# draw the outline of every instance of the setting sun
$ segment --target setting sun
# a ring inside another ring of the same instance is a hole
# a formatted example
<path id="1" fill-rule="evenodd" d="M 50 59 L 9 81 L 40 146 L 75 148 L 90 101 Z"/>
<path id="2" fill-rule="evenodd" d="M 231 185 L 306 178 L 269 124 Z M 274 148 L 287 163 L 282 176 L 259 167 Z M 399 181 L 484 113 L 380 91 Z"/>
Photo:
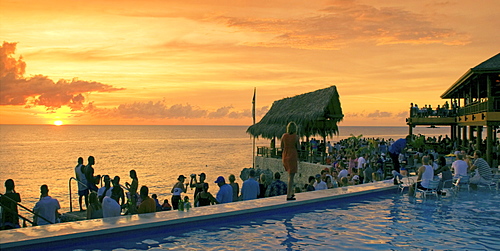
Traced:
<path id="1" fill-rule="evenodd" d="M 54 125 L 59 126 L 63 125 L 63 122 L 60 120 L 56 120 L 58 121 L 54 121 Z"/>

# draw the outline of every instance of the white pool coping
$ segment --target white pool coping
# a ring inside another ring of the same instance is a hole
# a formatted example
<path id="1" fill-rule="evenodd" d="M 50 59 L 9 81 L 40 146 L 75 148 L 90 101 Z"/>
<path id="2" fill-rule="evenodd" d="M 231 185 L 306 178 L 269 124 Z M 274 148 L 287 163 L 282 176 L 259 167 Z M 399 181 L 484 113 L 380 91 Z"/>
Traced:
<path id="1" fill-rule="evenodd" d="M 393 185 L 392 179 L 373 183 L 310 192 L 296 193 L 296 201 L 286 201 L 285 195 L 260 199 L 208 206 L 204 207 L 194 208 L 187 212 L 175 211 L 167 211 L 136 215 L 130 215 L 100 219 L 69 222 L 50 225 L 31 227 L 0 231 L 0 249 L 21 247 L 31 245 L 41 244 L 49 242 L 69 240 L 79 238 L 147 228 L 173 225 L 197 221 L 244 214 L 296 206 L 304 205 L 317 202 L 330 200 L 388 190 L 397 189 L 398 186 Z"/>

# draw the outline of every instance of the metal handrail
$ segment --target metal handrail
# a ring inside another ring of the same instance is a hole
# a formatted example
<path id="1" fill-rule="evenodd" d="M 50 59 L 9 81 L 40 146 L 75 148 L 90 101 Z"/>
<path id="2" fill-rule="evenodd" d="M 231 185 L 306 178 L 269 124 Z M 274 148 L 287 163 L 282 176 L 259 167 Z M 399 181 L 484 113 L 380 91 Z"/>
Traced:
<path id="1" fill-rule="evenodd" d="M 71 180 L 74 180 L 88 188 L 87 184 L 84 183 L 80 181 L 74 177 L 70 177 L 69 182 L 68 180 L 69 188 L 69 196 L 70 208 L 70 212 L 74 212 L 72 210 L 72 197 L 71 184 Z"/>
<path id="2" fill-rule="evenodd" d="M 30 213 L 42 219 L 51 224 L 55 224 L 54 223 L 42 216 L 27 208 L 21 204 L 14 200 L 6 196 L 4 197 L 11 201 L 15 203 L 16 203 L 16 205 L 24 209 Z M 1 193 L 0 192 L 0 197 L 2 197 L 5 195 Z M 18 214 L 18 216 L 19 216 L 25 220 L 27 220 L 28 219 L 26 219 Z M 32 221 L 28 220 L 33 226 L 34 223 Z M 4 209 L 6 208 L 2 206 Z"/>
<path id="3" fill-rule="evenodd" d="M 0 206 L 2 207 L 2 210 L 6 210 L 14 214 L 18 217 L 22 219 L 23 219 L 23 227 L 26 227 L 26 221 L 27 221 L 32 224 L 33 227 L 34 223 L 34 222 L 17 213 L 17 212 L 11 209 L 6 207 L 0 202 Z"/>

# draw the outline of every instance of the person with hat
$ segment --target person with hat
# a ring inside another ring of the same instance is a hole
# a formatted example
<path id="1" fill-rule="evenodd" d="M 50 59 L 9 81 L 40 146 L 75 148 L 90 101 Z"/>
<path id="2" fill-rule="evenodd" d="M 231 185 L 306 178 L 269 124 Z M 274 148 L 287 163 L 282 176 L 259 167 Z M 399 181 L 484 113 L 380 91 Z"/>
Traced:
<path id="1" fill-rule="evenodd" d="M 355 175 L 352 177 L 351 184 L 354 185 L 358 185 L 360 182 L 360 177 L 359 175 Z"/>
<path id="2" fill-rule="evenodd" d="M 184 182 L 186 178 L 184 175 L 179 175 L 178 180 L 177 178 L 178 181 L 174 186 L 171 191 L 172 195 L 171 201 L 173 210 L 177 210 L 179 205 L 179 201 L 181 201 L 181 193 L 186 192 L 188 184 L 184 184 Z"/>
<path id="3" fill-rule="evenodd" d="M 215 183 L 219 186 L 219 190 L 216 196 L 216 199 L 218 203 L 228 203 L 233 202 L 233 191 L 232 187 L 228 184 L 227 185 L 223 176 L 219 176 L 216 180 Z"/>

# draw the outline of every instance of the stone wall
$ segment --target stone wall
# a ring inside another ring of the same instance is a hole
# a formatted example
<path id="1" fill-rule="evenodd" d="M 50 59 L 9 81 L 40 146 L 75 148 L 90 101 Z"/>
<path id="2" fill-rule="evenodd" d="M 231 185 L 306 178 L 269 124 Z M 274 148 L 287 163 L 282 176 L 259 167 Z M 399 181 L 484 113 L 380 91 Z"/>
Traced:
<path id="1" fill-rule="evenodd" d="M 308 183 L 308 176 L 314 176 L 320 173 L 323 169 L 331 166 L 311 163 L 305 162 L 299 162 L 298 172 L 295 177 L 294 181 L 295 181 L 297 187 L 303 188 L 304 184 Z M 288 180 L 288 174 L 285 170 L 282 164 L 282 158 L 270 158 L 259 156 L 255 156 L 255 168 L 263 170 L 269 170 L 273 173 L 280 172 L 282 181 L 287 182 Z"/>

